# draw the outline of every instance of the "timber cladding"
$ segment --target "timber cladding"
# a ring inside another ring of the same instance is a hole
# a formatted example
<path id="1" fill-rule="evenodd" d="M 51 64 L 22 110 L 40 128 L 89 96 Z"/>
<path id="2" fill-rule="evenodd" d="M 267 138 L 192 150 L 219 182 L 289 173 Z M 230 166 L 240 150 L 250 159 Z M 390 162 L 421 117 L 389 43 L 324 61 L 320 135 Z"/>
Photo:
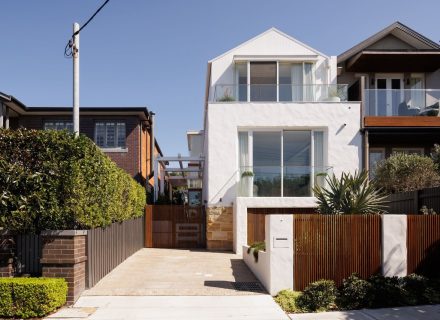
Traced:
<path id="1" fill-rule="evenodd" d="M 440 215 L 407 215 L 407 266 L 408 274 L 415 273 L 434 278 L 440 277 Z"/>
<path id="2" fill-rule="evenodd" d="M 358 273 L 362 278 L 366 278 L 381 271 L 381 215 L 317 215 L 303 214 L 293 216 L 293 226 L 294 234 L 293 238 L 294 262 L 294 290 L 302 290 L 312 282 L 322 279 L 331 279 L 335 281 L 337 286 L 341 285 L 343 279 L 348 277 L 354 272 Z"/>

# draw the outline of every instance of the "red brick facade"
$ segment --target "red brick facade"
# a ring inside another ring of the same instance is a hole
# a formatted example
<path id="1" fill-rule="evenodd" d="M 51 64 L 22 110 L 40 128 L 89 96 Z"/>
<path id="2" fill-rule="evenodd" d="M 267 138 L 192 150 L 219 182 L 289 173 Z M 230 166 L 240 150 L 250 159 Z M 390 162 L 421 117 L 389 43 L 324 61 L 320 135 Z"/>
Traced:
<path id="1" fill-rule="evenodd" d="M 121 152 L 106 152 L 105 148 L 102 149 L 115 163 L 139 181 L 141 181 L 140 136 L 140 119 L 136 116 L 87 116 L 85 115 L 80 117 L 80 132 L 88 136 L 92 140 L 94 141 L 95 122 L 105 120 L 123 121 L 126 125 L 126 148 Z M 21 116 L 18 121 L 18 127 L 24 127 L 30 129 L 43 129 L 45 121 L 54 120 L 71 120 L 71 117 L 65 116 L 40 116 L 32 115 L 30 116 Z"/>
<path id="2" fill-rule="evenodd" d="M 86 263 L 87 259 L 86 250 L 86 231 L 80 231 L 68 230 L 66 231 L 56 231 L 43 233 L 43 246 L 41 262 L 42 264 L 42 273 L 43 277 L 56 277 L 65 278 L 68 285 L 68 290 L 67 303 L 74 303 L 85 289 L 86 283 Z"/>

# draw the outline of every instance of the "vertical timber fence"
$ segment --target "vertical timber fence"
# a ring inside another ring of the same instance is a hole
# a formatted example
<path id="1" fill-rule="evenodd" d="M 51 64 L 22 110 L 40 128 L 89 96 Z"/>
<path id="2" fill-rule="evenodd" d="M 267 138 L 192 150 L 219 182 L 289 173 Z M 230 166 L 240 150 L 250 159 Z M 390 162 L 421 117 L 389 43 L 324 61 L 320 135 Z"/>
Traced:
<path id="1" fill-rule="evenodd" d="M 407 264 L 407 270 L 408 274 L 415 273 L 427 276 L 427 277 L 440 278 L 440 215 L 408 215 L 407 220 Z"/>
<path id="2" fill-rule="evenodd" d="M 115 223 L 105 228 L 96 228 L 87 231 L 87 276 L 86 283 L 89 288 L 93 287 L 96 283 L 122 262 L 144 246 L 144 217 L 141 217 L 124 221 L 120 223 Z"/>
<path id="3" fill-rule="evenodd" d="M 333 279 L 337 285 L 342 285 L 342 280 L 354 272 L 358 273 L 363 279 L 381 271 L 381 217 L 377 215 L 293 215 L 294 285 L 294 290 L 302 290 L 312 282 L 322 279 Z"/>
<path id="4" fill-rule="evenodd" d="M 432 209 L 438 213 L 440 213 L 440 187 L 433 188 L 428 188 L 414 191 L 404 192 L 389 195 L 387 199 L 388 203 L 386 209 L 388 213 L 393 214 L 409 214 L 416 215 L 421 213 L 420 210 L 424 205 L 428 209 Z"/>

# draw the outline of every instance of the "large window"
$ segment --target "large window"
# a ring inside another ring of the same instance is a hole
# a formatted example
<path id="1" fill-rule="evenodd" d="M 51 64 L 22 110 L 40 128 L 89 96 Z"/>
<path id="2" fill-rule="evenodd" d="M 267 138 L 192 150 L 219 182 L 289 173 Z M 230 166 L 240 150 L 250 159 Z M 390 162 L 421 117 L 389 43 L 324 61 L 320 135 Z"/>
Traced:
<path id="1" fill-rule="evenodd" d="M 287 130 L 283 131 L 256 131 L 239 133 L 239 158 L 241 177 L 247 177 L 251 174 L 253 187 L 244 189 L 252 189 L 252 196 L 261 197 L 294 197 L 311 196 L 313 186 L 324 182 L 324 175 L 329 169 L 325 167 L 324 144 L 324 132 L 319 130 Z"/>
<path id="2" fill-rule="evenodd" d="M 67 130 L 71 132 L 73 132 L 73 122 L 68 120 L 48 120 L 44 122 L 44 130 Z"/>
<path id="3" fill-rule="evenodd" d="M 126 127 L 124 122 L 110 121 L 100 121 L 95 123 L 95 142 L 99 147 L 104 148 L 126 148 Z"/>
<path id="4" fill-rule="evenodd" d="M 317 88 L 314 88 L 313 63 L 305 62 L 286 62 L 266 61 L 264 62 L 240 62 L 235 64 L 236 76 L 236 88 L 238 100 L 242 101 L 315 101 Z"/>

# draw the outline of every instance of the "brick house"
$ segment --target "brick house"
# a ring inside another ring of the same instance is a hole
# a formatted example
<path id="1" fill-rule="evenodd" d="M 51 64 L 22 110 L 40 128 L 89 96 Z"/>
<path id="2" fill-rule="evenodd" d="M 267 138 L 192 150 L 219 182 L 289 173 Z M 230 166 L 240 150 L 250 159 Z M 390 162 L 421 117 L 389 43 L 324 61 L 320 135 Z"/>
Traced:
<path id="1" fill-rule="evenodd" d="M 151 154 L 162 156 L 162 152 L 154 136 L 154 114 L 145 107 L 82 107 L 80 111 L 80 133 L 85 134 L 97 144 L 105 154 L 109 156 L 117 165 L 126 171 L 146 188 L 150 188 L 154 185 L 153 180 L 153 172 L 154 156 L 152 160 Z M 15 129 L 22 127 L 30 129 L 47 129 L 60 130 L 65 129 L 73 131 L 72 114 L 72 107 L 28 107 L 14 97 L 0 92 L 0 127 Z M 154 148 L 151 147 L 154 139 Z"/>

